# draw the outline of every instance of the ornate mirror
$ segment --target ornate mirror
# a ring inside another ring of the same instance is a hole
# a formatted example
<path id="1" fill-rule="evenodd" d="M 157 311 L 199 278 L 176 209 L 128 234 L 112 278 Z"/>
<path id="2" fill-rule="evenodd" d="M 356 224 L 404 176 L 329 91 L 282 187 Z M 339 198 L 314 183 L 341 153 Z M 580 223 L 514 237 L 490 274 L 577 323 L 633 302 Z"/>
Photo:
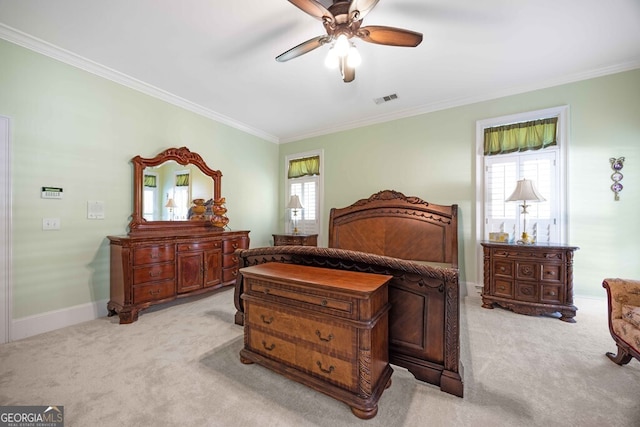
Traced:
<path id="1" fill-rule="evenodd" d="M 134 209 L 129 227 L 129 234 L 171 231 L 172 235 L 179 232 L 191 233 L 206 230 L 211 231 L 215 229 L 211 221 L 213 214 L 211 208 L 216 200 L 220 204 L 225 202 L 221 197 L 221 181 L 222 173 L 218 170 L 210 169 L 199 154 L 192 152 L 186 147 L 168 149 L 151 158 L 134 157 L 132 161 L 134 168 Z"/>

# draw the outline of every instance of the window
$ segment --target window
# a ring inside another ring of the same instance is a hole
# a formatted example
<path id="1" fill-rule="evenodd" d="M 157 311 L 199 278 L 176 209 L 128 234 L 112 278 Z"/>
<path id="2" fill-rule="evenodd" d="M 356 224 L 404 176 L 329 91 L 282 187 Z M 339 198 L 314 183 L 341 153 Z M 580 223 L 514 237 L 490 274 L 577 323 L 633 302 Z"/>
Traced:
<path id="1" fill-rule="evenodd" d="M 531 180 L 546 201 L 527 203 L 526 227 L 528 234 L 534 237 L 537 242 L 566 243 L 568 230 L 566 208 L 566 154 L 568 142 L 567 134 L 568 106 L 485 120 L 477 122 L 477 150 L 478 160 L 477 193 L 478 240 L 488 240 L 490 232 L 508 232 L 511 239 L 517 240 L 522 233 L 523 221 L 521 202 L 505 202 L 515 189 L 517 180 L 525 178 Z M 544 143 L 532 145 L 520 144 L 509 141 L 500 149 L 494 144 L 489 151 L 485 145 L 485 135 L 489 129 L 498 129 L 520 128 L 537 125 L 540 119 L 549 119 L 557 124 L 553 131 L 545 130 Z"/>
<path id="2" fill-rule="evenodd" d="M 190 181 L 189 177 L 190 172 L 187 170 L 175 172 L 175 186 L 173 198 L 176 206 L 173 210 L 173 220 L 186 220 L 190 203 Z"/>
<path id="3" fill-rule="evenodd" d="M 157 174 L 153 173 L 145 173 L 143 181 L 143 217 L 147 220 L 151 221 L 156 218 L 155 214 L 158 203 L 158 190 L 157 186 L 158 178 Z"/>
<path id="4" fill-rule="evenodd" d="M 320 234 L 320 201 L 322 181 L 322 172 L 323 168 L 321 151 L 310 152 L 287 156 L 285 160 L 287 165 L 286 172 L 286 185 L 285 198 L 287 203 L 292 195 L 298 195 L 303 208 L 297 212 L 297 229 L 300 234 Z M 293 231 L 293 217 L 294 213 L 292 209 L 288 209 L 286 213 L 287 222 L 286 220 L 285 230 L 289 233 Z"/>

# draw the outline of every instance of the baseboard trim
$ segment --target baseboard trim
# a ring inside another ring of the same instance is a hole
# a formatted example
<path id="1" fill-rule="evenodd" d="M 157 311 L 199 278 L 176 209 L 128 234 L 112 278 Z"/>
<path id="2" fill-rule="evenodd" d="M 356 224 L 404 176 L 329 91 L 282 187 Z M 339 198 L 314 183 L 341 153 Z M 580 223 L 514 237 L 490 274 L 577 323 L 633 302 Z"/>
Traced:
<path id="1" fill-rule="evenodd" d="M 103 300 L 75 306 L 40 314 L 12 320 L 9 341 L 15 341 L 69 326 L 107 316 L 107 304 L 108 300 Z"/>

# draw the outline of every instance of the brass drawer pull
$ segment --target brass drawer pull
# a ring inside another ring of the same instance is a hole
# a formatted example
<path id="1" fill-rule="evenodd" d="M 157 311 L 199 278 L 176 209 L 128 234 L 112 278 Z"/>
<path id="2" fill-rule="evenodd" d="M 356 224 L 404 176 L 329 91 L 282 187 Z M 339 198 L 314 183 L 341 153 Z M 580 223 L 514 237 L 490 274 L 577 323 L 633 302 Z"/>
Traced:
<path id="1" fill-rule="evenodd" d="M 154 290 L 149 290 L 149 294 L 152 296 L 159 295 L 160 293 L 160 289 L 156 289 Z"/>
<path id="2" fill-rule="evenodd" d="M 239 247 L 238 243 L 233 243 L 232 245 L 233 249 L 237 249 Z"/>
<path id="3" fill-rule="evenodd" d="M 262 344 L 265 350 L 270 351 L 272 351 L 275 347 L 275 343 L 272 343 L 268 348 L 266 343 L 263 339 Z"/>
<path id="4" fill-rule="evenodd" d="M 315 333 L 321 341 L 327 342 L 331 341 L 334 337 L 333 334 L 329 334 L 327 338 L 323 338 L 321 332 L 318 330 L 316 330 Z"/>
<path id="5" fill-rule="evenodd" d="M 149 274 L 150 277 L 156 277 L 160 275 L 161 273 L 161 271 L 150 271 Z"/>
<path id="6" fill-rule="evenodd" d="M 321 301 L 321 305 L 324 307 L 327 306 L 328 303 L 326 299 Z"/>
<path id="7" fill-rule="evenodd" d="M 499 290 L 504 291 L 505 290 L 505 286 L 499 286 L 498 288 Z"/>
<path id="8" fill-rule="evenodd" d="M 274 319 L 273 316 L 271 316 L 268 318 L 267 319 L 265 315 L 261 315 L 261 320 L 266 324 L 270 324 L 272 323 Z"/>
<path id="9" fill-rule="evenodd" d="M 270 289 L 268 288 L 264 288 L 263 293 L 267 295 L 271 294 L 270 293 Z"/>
<path id="10" fill-rule="evenodd" d="M 319 361 L 317 361 L 317 365 L 322 372 L 327 374 L 331 374 L 335 369 L 336 368 L 332 365 L 329 366 L 329 369 L 325 369 L 322 367 L 322 363 Z"/>

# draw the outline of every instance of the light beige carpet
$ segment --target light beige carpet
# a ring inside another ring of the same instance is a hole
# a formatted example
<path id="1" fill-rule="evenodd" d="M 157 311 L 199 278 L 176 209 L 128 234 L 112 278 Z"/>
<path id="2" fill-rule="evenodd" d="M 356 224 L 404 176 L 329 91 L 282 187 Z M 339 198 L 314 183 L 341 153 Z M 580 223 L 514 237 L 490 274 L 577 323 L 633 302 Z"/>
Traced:
<path id="1" fill-rule="evenodd" d="M 119 325 L 116 318 L 103 318 L 0 346 L 0 405 L 64 405 L 67 426 L 381 426 L 630 426 L 640 426 L 640 362 L 635 360 L 623 367 L 616 366 L 603 355 L 616 349 L 609 335 L 604 301 L 577 299 L 577 324 L 569 324 L 550 317 L 530 317 L 499 309 L 482 309 L 479 296 L 466 297 L 461 307 L 461 358 L 464 365 L 465 397 L 461 399 L 441 392 L 437 387 L 416 381 L 408 371 L 394 366 L 393 384 L 380 398 L 378 416 L 366 421 L 355 418 L 346 405 L 255 365 L 241 365 L 238 354 L 243 343 L 241 327 L 233 324 L 233 292 L 229 289 L 214 295 L 167 305 L 142 312 L 138 321 L 130 325 Z"/>

